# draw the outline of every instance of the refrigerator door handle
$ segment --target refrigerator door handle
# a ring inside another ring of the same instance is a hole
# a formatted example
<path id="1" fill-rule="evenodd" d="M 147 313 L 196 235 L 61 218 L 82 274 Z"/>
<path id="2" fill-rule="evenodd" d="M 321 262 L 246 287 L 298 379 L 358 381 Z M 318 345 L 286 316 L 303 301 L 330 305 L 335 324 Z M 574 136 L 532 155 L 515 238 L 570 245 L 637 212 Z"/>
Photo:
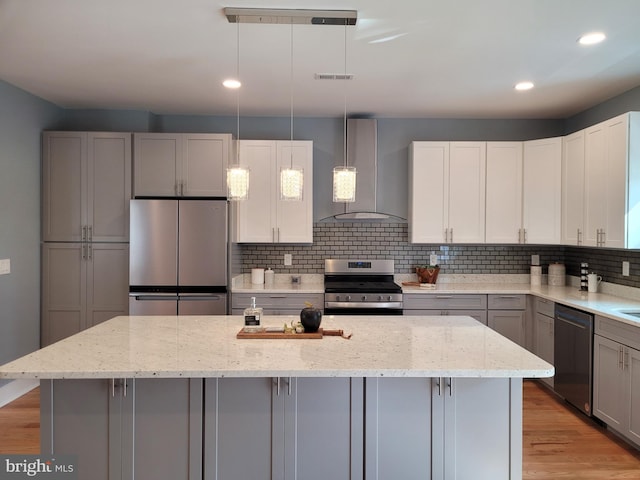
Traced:
<path id="1" fill-rule="evenodd" d="M 222 300 L 222 296 L 218 294 L 204 294 L 200 293 L 194 294 L 185 294 L 181 293 L 178 298 L 181 300 Z"/>
<path id="2" fill-rule="evenodd" d="M 174 301 L 178 299 L 178 295 L 162 294 L 131 294 L 128 296 L 135 298 L 136 301 L 151 301 L 166 300 L 170 300 Z"/>

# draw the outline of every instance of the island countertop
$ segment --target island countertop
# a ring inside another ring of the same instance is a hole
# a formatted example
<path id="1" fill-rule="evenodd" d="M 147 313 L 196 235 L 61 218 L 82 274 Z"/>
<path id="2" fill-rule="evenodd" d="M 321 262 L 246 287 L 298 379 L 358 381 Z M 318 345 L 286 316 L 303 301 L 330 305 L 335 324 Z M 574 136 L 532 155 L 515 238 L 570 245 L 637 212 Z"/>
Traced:
<path id="1" fill-rule="evenodd" d="M 237 339 L 236 335 L 244 325 L 242 316 L 119 316 L 0 367 L 0 378 L 14 379 L 111 378 L 293 377 L 547 377 L 554 375 L 553 366 L 471 318 L 459 316 L 323 316 L 322 327 L 329 329 L 341 329 L 352 334 L 351 339 L 328 337 L 320 339 Z M 297 318 L 293 316 L 263 316 L 263 325 L 278 327 Z"/>

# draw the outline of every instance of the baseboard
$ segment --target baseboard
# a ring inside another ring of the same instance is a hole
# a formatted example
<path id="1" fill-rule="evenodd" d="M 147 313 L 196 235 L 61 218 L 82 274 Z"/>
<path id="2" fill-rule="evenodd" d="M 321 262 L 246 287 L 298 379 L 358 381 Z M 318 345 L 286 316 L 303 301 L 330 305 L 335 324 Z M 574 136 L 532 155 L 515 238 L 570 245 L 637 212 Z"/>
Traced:
<path id="1" fill-rule="evenodd" d="M 0 407 L 1 407 L 9 403 L 35 388 L 39 386 L 39 380 L 23 379 L 18 379 L 12 381 L 4 386 L 0 387 Z"/>

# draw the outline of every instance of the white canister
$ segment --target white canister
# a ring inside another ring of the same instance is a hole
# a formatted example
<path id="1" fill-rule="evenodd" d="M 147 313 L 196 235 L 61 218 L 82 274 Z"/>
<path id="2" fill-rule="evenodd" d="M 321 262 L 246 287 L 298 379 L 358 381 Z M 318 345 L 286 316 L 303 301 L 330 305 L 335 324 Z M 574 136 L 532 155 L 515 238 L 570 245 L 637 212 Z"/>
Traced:
<path id="1" fill-rule="evenodd" d="M 264 281 L 265 285 L 273 285 L 274 281 L 275 275 L 274 271 L 270 268 L 268 268 L 264 273 Z"/>
<path id="2" fill-rule="evenodd" d="M 566 281 L 565 276 L 566 271 L 564 264 L 558 263 L 549 264 L 548 273 L 548 284 L 551 286 L 564 286 Z"/>
<path id="3" fill-rule="evenodd" d="M 251 271 L 251 283 L 254 284 L 264 284 L 265 278 L 264 273 L 264 269 L 262 268 L 253 268 Z"/>
<path id="4" fill-rule="evenodd" d="M 536 286 L 537 286 L 541 285 L 542 273 L 542 267 L 540 266 L 531 266 L 531 273 L 530 275 L 531 285 Z"/>

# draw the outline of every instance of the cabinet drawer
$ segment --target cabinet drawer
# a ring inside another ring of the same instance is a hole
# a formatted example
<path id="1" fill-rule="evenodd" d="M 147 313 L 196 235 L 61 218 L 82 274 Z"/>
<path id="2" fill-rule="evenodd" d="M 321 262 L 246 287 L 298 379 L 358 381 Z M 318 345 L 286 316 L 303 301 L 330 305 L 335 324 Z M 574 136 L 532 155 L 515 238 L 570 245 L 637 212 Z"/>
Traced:
<path id="1" fill-rule="evenodd" d="M 469 316 L 487 326 L 487 310 L 427 310 L 423 309 L 415 310 L 410 310 L 404 309 L 403 311 L 404 315 L 413 316 L 423 315 L 436 316 Z"/>
<path id="2" fill-rule="evenodd" d="M 503 309 L 514 310 L 519 309 L 526 310 L 526 295 L 522 294 L 508 295 L 510 294 L 488 294 L 488 308 L 498 310 Z"/>
<path id="3" fill-rule="evenodd" d="M 243 309 L 247 307 L 251 304 L 251 297 L 256 297 L 256 306 L 266 309 L 299 311 L 306 306 L 306 302 L 310 303 L 317 308 L 323 309 L 324 303 L 324 293 L 309 294 L 295 293 L 270 293 L 272 294 L 263 293 L 257 294 L 243 293 L 232 294 L 232 309 Z"/>
<path id="4" fill-rule="evenodd" d="M 487 309 L 487 296 L 480 294 L 458 295 L 460 294 L 403 294 L 403 304 L 404 310 L 420 309 L 439 310 L 456 310 L 460 309 L 473 310 Z"/>
<path id="5" fill-rule="evenodd" d="M 553 301 L 537 297 L 535 299 L 535 310 L 536 312 L 549 317 L 554 317 L 555 304 Z"/>
<path id="6" fill-rule="evenodd" d="M 640 349 L 640 326 L 636 327 L 619 321 L 598 315 L 595 315 L 595 333 L 635 349 Z"/>

